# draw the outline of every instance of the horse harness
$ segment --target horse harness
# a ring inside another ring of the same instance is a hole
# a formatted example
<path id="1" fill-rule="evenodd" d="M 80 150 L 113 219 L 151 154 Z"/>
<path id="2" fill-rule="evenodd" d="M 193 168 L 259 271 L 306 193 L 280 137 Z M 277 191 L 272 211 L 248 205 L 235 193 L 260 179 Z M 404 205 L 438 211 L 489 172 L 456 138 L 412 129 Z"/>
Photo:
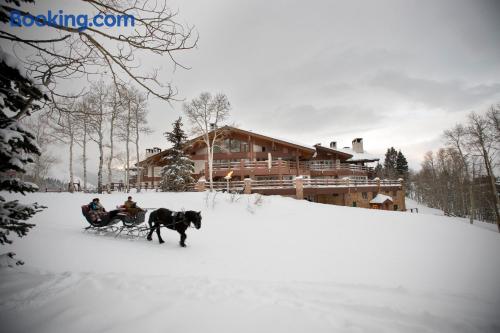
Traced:
<path id="1" fill-rule="evenodd" d="M 179 223 L 183 222 L 187 227 L 191 227 L 191 225 L 190 221 L 186 220 L 185 213 L 184 211 L 178 212 L 172 211 L 172 215 L 173 223 L 162 225 L 165 227 L 174 226 Z"/>

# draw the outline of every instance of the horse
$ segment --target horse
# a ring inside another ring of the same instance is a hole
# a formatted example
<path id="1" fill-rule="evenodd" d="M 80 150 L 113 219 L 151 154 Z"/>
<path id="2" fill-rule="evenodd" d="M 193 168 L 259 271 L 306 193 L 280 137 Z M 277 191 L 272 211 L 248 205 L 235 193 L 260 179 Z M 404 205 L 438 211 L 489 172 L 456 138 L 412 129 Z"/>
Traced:
<path id="1" fill-rule="evenodd" d="M 202 217 L 201 216 L 201 212 L 192 211 L 178 212 L 174 212 L 164 208 L 160 208 L 150 213 L 148 221 L 150 229 L 146 240 L 151 241 L 154 230 L 156 230 L 160 244 L 165 243 L 161 237 L 160 228 L 163 225 L 172 230 L 176 230 L 180 235 L 180 246 L 186 247 L 185 242 L 187 237 L 185 232 L 192 222 L 196 229 L 200 229 Z"/>

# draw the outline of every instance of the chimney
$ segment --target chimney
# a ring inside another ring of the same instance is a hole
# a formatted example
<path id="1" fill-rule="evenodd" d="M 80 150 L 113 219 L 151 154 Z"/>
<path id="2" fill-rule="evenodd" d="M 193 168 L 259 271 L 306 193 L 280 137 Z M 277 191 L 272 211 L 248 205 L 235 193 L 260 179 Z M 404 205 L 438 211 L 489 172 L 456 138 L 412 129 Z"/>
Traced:
<path id="1" fill-rule="evenodd" d="M 363 145 L 363 139 L 361 138 L 354 138 L 352 142 L 352 148 L 354 152 L 358 153 L 362 153 L 364 152 Z"/>
<path id="2" fill-rule="evenodd" d="M 321 143 L 317 143 L 317 144 L 314 145 L 316 146 L 322 146 L 322 144 Z"/>
<path id="3" fill-rule="evenodd" d="M 330 144 L 330 148 L 333 149 L 337 149 L 337 142 L 335 141 L 331 141 Z"/>
<path id="4" fill-rule="evenodd" d="M 210 131 L 212 131 L 216 129 L 217 128 L 215 123 L 210 123 Z"/>
<path id="5" fill-rule="evenodd" d="M 145 159 L 146 158 L 147 158 L 156 154 L 160 152 L 161 152 L 161 148 L 157 147 L 153 147 L 155 148 L 150 148 L 146 149 Z"/>

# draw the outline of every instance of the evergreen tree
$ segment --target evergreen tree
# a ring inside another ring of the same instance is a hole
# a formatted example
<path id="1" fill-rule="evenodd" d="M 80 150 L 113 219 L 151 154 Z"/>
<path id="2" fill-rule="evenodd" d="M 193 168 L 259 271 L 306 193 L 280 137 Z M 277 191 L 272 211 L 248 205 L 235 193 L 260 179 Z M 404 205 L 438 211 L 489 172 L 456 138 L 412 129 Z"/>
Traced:
<path id="1" fill-rule="evenodd" d="M 187 137 L 183 129 L 182 119 L 179 117 L 173 124 L 173 131 L 164 133 L 167 139 L 172 144 L 172 148 L 168 152 L 165 160 L 167 164 L 163 167 L 162 174 L 162 180 L 160 185 L 163 191 L 172 191 L 177 192 L 186 191 L 189 185 L 194 182 L 192 175 L 194 168 L 193 162 L 185 155 L 183 150 Z"/>
<path id="2" fill-rule="evenodd" d="M 385 177 L 391 178 L 395 176 L 397 173 L 397 158 L 398 154 L 394 147 L 390 147 L 387 151 L 385 155 L 384 166 L 384 173 Z"/>
<path id="3" fill-rule="evenodd" d="M 401 151 L 399 151 L 397 155 L 396 164 L 396 168 L 397 174 L 401 177 L 405 179 L 407 179 L 409 170 L 408 165 L 408 163 L 405 157 Z"/>
<path id="4" fill-rule="evenodd" d="M 384 177 L 383 176 L 383 168 L 381 164 L 377 163 L 376 167 L 374 169 L 374 176 L 380 178 Z"/>
<path id="5" fill-rule="evenodd" d="M 36 142 L 35 136 L 19 122 L 22 117 L 29 116 L 30 112 L 41 109 L 38 101 L 46 98 L 40 90 L 16 68 L 15 62 L 11 56 L 7 54 L 0 48 L 0 96 L 0 190 L 24 194 L 28 192 L 34 192 L 38 190 L 38 186 L 23 181 L 15 176 L 26 173 L 26 165 L 33 162 L 32 155 L 40 155 L 40 150 Z M 12 232 L 20 237 L 25 236 L 34 225 L 26 222 L 44 207 L 37 204 L 22 204 L 17 200 L 8 200 L 0 195 L 0 244 L 12 243 L 8 236 Z M 16 264 L 23 264 L 19 260 Z M 14 256 L 10 252 L 9 257 Z"/>

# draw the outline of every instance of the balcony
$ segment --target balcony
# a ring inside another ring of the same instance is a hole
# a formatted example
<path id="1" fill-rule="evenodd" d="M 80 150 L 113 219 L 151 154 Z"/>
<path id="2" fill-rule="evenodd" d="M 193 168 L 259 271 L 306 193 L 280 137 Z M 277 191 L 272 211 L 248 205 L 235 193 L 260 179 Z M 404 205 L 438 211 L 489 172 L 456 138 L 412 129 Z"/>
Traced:
<path id="1" fill-rule="evenodd" d="M 318 179 L 299 178 L 292 180 L 254 180 L 248 179 L 244 181 L 216 181 L 212 183 L 215 190 L 227 190 L 231 192 L 252 193 L 286 195 L 298 195 L 299 191 L 301 196 L 305 195 L 326 194 L 335 194 L 353 192 L 367 192 L 396 191 L 403 190 L 403 184 L 402 180 L 379 180 L 378 178 L 373 180 L 333 179 Z M 195 187 L 197 191 L 202 191 L 209 187 L 209 183 L 204 180 L 200 180 Z"/>
<path id="2" fill-rule="evenodd" d="M 340 163 L 332 163 L 332 161 L 300 161 L 300 162 L 280 160 L 266 161 L 248 161 L 242 160 L 238 162 L 219 162 L 213 163 L 213 173 L 214 177 L 224 177 L 229 171 L 233 171 L 233 176 L 240 176 L 241 178 L 249 176 L 284 175 L 339 176 L 347 176 L 351 175 L 366 176 L 373 176 L 373 168 L 359 165 Z M 208 174 L 208 164 L 206 161 L 205 168 L 205 174 Z"/>

